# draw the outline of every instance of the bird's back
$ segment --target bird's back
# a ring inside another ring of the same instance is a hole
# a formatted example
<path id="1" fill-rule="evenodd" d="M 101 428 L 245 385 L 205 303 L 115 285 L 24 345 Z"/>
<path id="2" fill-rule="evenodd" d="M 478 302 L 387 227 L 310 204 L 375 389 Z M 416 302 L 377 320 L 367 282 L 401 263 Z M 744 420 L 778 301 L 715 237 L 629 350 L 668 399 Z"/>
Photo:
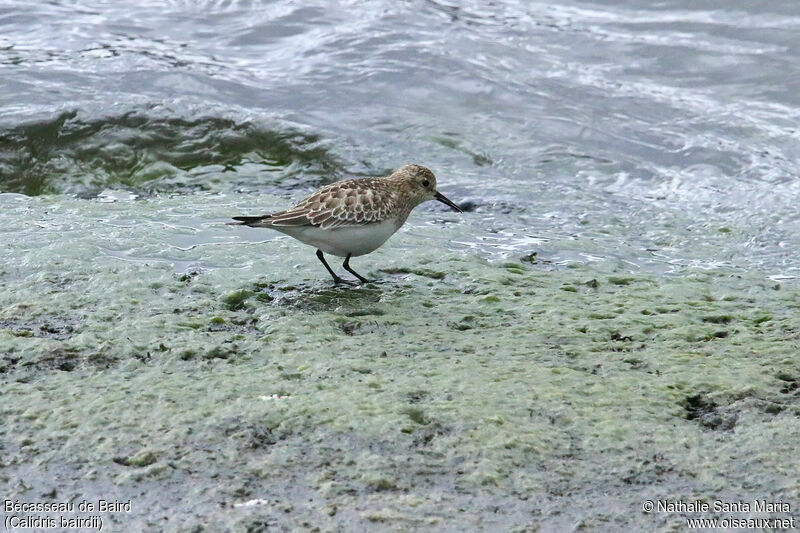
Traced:
<path id="1" fill-rule="evenodd" d="M 340 181 L 321 188 L 289 209 L 276 213 L 259 216 L 240 216 L 233 218 L 242 224 L 254 227 L 269 227 L 277 229 L 284 227 L 313 226 L 325 230 L 346 226 L 360 226 L 383 222 L 401 216 L 399 224 L 403 223 L 408 214 L 396 189 L 387 178 L 363 178 Z"/>

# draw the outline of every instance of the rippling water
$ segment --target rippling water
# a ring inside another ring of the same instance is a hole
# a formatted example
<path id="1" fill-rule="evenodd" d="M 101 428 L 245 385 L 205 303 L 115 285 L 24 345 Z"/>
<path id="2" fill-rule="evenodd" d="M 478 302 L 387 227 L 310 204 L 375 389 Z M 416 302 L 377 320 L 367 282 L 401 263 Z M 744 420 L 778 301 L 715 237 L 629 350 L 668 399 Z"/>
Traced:
<path id="1" fill-rule="evenodd" d="M 618 256 L 636 267 L 724 263 L 761 267 L 774 276 L 795 276 L 800 265 L 790 252 L 800 243 L 797 211 L 800 101 L 800 8 L 790 4 L 735 2 L 718 9 L 701 8 L 690 2 L 662 2 L 647 8 L 636 2 L 337 2 L 145 2 L 137 4 L 79 1 L 39 3 L 5 2 L 0 8 L 0 114 L 0 189 L 28 194 L 94 194 L 108 187 L 154 192 L 304 190 L 347 174 L 379 174 L 412 160 L 434 168 L 448 193 L 474 207 L 481 216 L 471 246 L 488 255 L 575 235 L 591 237 L 598 247 L 586 253 Z M 564 249 L 551 249 L 553 259 L 576 258 Z"/>

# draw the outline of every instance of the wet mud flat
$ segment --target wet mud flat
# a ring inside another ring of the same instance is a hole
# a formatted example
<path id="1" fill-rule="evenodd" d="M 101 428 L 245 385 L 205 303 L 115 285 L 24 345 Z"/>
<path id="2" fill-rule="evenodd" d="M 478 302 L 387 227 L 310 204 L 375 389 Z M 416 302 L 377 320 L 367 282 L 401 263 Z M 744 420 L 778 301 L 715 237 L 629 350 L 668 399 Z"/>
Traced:
<path id="1" fill-rule="evenodd" d="M 83 202 L 77 216 L 67 202 L 44 200 L 7 199 L 7 246 L 0 278 L 0 413 L 2 417 L 0 486 L 6 498 L 30 501 L 130 500 L 132 510 L 102 514 L 111 530 L 143 529 L 177 531 L 355 530 L 534 531 L 617 528 L 682 529 L 683 514 L 641 512 L 644 500 L 800 501 L 796 482 L 800 370 L 800 293 L 792 283 L 779 283 L 760 273 L 730 269 L 687 269 L 679 275 L 633 273 L 605 264 L 552 265 L 529 255 L 491 262 L 468 252 L 428 247 L 406 234 L 362 263 L 375 284 L 335 288 L 306 248 L 281 240 L 271 243 L 276 255 L 255 255 L 251 245 L 164 248 L 187 228 L 171 221 L 159 235 L 140 222 L 171 214 L 198 215 L 180 198 L 104 206 Z M 201 216 L 220 219 L 231 209 L 211 197 Z M 465 227 L 442 227 L 443 239 L 456 239 Z M 135 253 L 114 252 L 116 245 L 137 243 Z M 18 222 L 26 212 L 36 224 Z"/>

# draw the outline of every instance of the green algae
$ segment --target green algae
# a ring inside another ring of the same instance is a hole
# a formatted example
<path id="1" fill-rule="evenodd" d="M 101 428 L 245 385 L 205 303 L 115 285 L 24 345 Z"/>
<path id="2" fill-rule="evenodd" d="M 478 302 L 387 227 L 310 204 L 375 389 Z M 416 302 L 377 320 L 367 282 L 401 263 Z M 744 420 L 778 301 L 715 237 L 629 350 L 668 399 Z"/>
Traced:
<path id="1" fill-rule="evenodd" d="M 116 463 L 126 466 L 131 466 L 140 468 L 149 466 L 157 462 L 157 454 L 149 450 L 142 450 L 129 457 L 116 457 L 112 460 Z"/>
<path id="2" fill-rule="evenodd" d="M 734 317 L 730 315 L 714 315 L 708 316 L 701 317 L 701 321 L 706 323 L 719 324 L 728 324 L 734 320 Z"/>
<path id="3" fill-rule="evenodd" d="M 142 515 L 181 508 L 185 496 L 162 488 L 185 486 L 195 502 L 189 521 L 219 530 L 245 528 L 280 518 L 301 528 L 302 520 L 352 530 L 372 521 L 405 529 L 440 523 L 486 528 L 553 527 L 557 518 L 534 502 L 550 502 L 575 520 L 601 514 L 623 529 L 641 529 L 650 524 L 638 513 L 644 491 L 670 497 L 748 495 L 789 499 L 800 497 L 796 486 L 800 367 L 795 357 L 800 293 L 788 283 L 779 290 L 758 272 L 689 271 L 678 277 L 613 272 L 591 264 L 555 270 L 531 263 L 513 274 L 505 264 L 445 249 L 383 250 L 363 260 L 365 271 L 396 264 L 378 284 L 335 288 L 307 248 L 272 240 L 273 256 L 247 242 L 161 251 L 167 235 L 151 236 L 146 221 L 126 229 L 127 236 L 96 232 L 97 215 L 161 219 L 179 216 L 181 200 L 164 199 L 137 206 L 62 203 L 58 210 L 71 211 L 71 229 L 49 233 L 24 228 L 12 239 L 5 267 L 14 290 L 0 292 L 0 321 L 13 326 L 0 329 L 5 493 L 21 499 L 53 489 L 106 498 L 136 493 Z M 281 502 L 245 516 L 233 505 L 255 500 Z M 206 216 L 220 218 L 231 209 L 209 197 Z M 18 336 L 15 328 L 38 332 L 36 324 L 46 324 L 58 334 Z M 49 207 L 45 199 L 25 203 L 41 219 Z M 417 274 L 411 264 L 423 264 L 442 278 Z M 122 242 L 134 250 L 128 255 L 109 253 Z M 609 511 L 600 496 L 614 498 L 618 507 Z M 183 281 L 176 265 L 196 273 Z M 30 474 L 30 464 L 46 470 L 47 475 Z M 453 240 L 458 229 L 445 229 L 445 239 Z M 753 479 L 753 463 L 765 474 Z M 470 523 L 457 509 L 471 510 Z"/>
<path id="4" fill-rule="evenodd" d="M 413 269 L 405 267 L 395 268 L 381 269 L 382 272 L 392 275 L 405 274 L 412 274 L 423 277 L 439 280 L 444 279 L 446 275 L 446 272 L 438 271 L 422 268 L 415 268 Z"/>
<path id="5" fill-rule="evenodd" d="M 227 309 L 231 311 L 236 311 L 244 308 L 246 300 L 256 294 L 252 291 L 246 290 L 239 290 L 225 296 L 222 301 Z"/>
<path id="6" fill-rule="evenodd" d="M 88 120 L 73 110 L 47 120 L 20 125 L 0 131 L 0 160 L 3 164 L 3 191 L 20 192 L 30 196 L 63 192 L 77 193 L 98 192 L 107 187 L 126 187 L 140 192 L 210 190 L 220 186 L 208 176 L 209 167 L 233 170 L 249 163 L 278 174 L 280 180 L 295 178 L 301 168 L 308 177 L 330 179 L 341 172 L 341 163 L 336 156 L 320 144 L 320 138 L 276 125 L 270 127 L 208 116 L 188 120 L 180 117 L 148 117 L 148 110 Z M 248 186 L 255 187 L 258 183 L 254 178 Z"/>
<path id="7" fill-rule="evenodd" d="M 619 285 L 628 285 L 635 281 L 635 278 L 629 277 L 612 276 L 607 278 L 607 281 L 612 284 Z"/>
<path id="8" fill-rule="evenodd" d="M 426 425 L 431 422 L 426 418 L 423 410 L 419 408 L 409 407 L 402 412 L 408 416 L 410 420 L 420 425 Z"/>

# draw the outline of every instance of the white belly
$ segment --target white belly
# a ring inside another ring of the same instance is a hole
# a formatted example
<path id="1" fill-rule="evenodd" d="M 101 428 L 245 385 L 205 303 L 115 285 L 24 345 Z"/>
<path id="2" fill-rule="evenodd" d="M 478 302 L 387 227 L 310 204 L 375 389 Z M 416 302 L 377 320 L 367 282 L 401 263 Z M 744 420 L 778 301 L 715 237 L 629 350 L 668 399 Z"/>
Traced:
<path id="1" fill-rule="evenodd" d="M 354 257 L 370 253 L 382 245 L 398 229 L 393 219 L 377 223 L 360 226 L 351 226 L 341 227 L 330 230 L 323 230 L 312 226 L 290 227 L 272 227 L 304 243 L 319 249 L 326 253 L 338 256 L 345 257 L 349 254 Z"/>

